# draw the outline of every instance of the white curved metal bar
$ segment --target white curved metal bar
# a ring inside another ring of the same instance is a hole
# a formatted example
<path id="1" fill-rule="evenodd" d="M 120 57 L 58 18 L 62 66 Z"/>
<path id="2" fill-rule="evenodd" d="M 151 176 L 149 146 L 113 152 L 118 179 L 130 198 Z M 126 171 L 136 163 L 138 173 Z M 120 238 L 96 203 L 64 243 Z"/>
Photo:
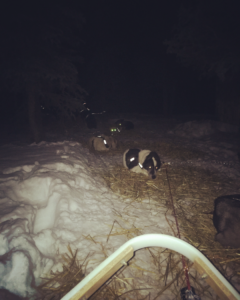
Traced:
<path id="1" fill-rule="evenodd" d="M 71 300 L 86 299 L 92 295 L 97 289 L 132 257 L 134 253 L 133 252 L 146 247 L 161 247 L 173 250 L 183 255 L 188 258 L 193 262 L 195 267 L 201 275 L 206 274 L 206 280 L 212 287 L 222 300 L 240 300 L 240 295 L 233 287 L 212 264 L 200 251 L 186 242 L 175 237 L 161 234 L 146 234 L 134 238 L 130 240 L 123 245 L 112 254 L 88 275 L 68 293 L 61 300 Z"/>

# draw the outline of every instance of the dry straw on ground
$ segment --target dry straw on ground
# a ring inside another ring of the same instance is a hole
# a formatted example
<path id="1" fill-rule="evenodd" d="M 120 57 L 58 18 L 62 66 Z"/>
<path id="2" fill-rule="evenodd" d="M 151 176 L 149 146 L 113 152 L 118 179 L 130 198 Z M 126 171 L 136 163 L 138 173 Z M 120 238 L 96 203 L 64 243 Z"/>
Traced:
<path id="1" fill-rule="evenodd" d="M 70 246 L 68 246 L 68 253 L 61 256 L 64 262 L 62 265 L 62 271 L 51 272 L 46 278 L 43 278 L 43 282 L 37 289 L 40 295 L 38 299 L 47 300 L 56 300 L 60 299 L 81 281 L 85 276 L 85 270 L 87 265 L 86 258 L 84 262 L 80 263 L 77 259 L 77 249 L 74 254 Z"/>
<path id="2" fill-rule="evenodd" d="M 231 194 L 233 190 L 239 190 L 239 183 L 226 178 L 221 178 L 212 172 L 195 167 L 182 165 L 180 166 L 168 166 L 168 170 L 166 174 L 166 166 L 163 166 L 155 180 L 150 180 L 142 175 L 132 173 L 121 166 L 116 166 L 111 170 L 104 174 L 104 178 L 112 190 L 126 199 L 132 199 L 132 201 L 142 201 L 146 199 L 157 201 L 169 208 L 171 207 L 170 200 L 168 182 L 169 181 L 173 198 L 174 205 L 177 212 L 177 218 L 181 225 L 181 233 L 185 240 L 197 248 L 212 261 L 217 268 L 231 281 L 236 283 L 240 281 L 240 249 L 223 248 L 220 244 L 214 241 L 216 230 L 213 225 L 212 218 L 214 199 L 222 195 Z M 168 154 L 175 156 L 189 159 L 190 154 L 192 159 L 195 152 L 185 151 L 181 153 L 181 150 L 175 148 L 172 152 L 167 150 Z M 176 235 L 176 229 L 169 223 Z M 202 154 L 197 152 L 195 157 Z M 168 145 L 163 145 L 167 149 Z"/>
<path id="3" fill-rule="evenodd" d="M 212 222 L 212 216 L 214 199 L 219 196 L 229 194 L 233 190 L 239 190 L 239 183 L 227 179 L 223 179 L 209 171 L 192 166 L 180 165 L 182 166 L 162 166 L 155 180 L 151 180 L 146 176 L 131 172 L 120 165 L 116 165 L 104 173 L 99 172 L 113 192 L 121 196 L 122 201 L 140 202 L 148 200 L 157 203 L 159 207 L 166 207 L 170 212 L 172 208 L 170 198 L 169 183 L 180 227 L 181 234 L 184 240 L 196 247 L 213 262 L 216 267 L 233 283 L 240 282 L 240 249 L 225 249 L 214 241 L 215 229 Z M 180 299 L 180 289 L 186 285 L 181 262 L 181 257 L 178 253 L 165 249 L 145 249 L 152 261 L 151 270 L 144 270 L 139 267 L 137 259 L 133 258 L 130 262 L 128 267 L 121 270 L 114 276 L 97 292 L 90 298 L 95 300 L 102 299 L 160 299 L 165 292 L 170 290 L 174 299 Z M 180 147 L 174 147 L 169 143 L 153 143 L 149 148 L 172 158 L 181 158 L 182 161 L 204 157 L 204 152 L 190 150 Z M 202 299 L 217 299 L 209 286 L 204 283 L 195 270 L 191 267 L 190 272 L 191 284 Z M 129 229 L 121 228 L 115 222 L 106 236 L 106 240 L 115 235 L 125 235 L 128 239 L 141 234 L 141 230 L 135 228 Z M 65 278 L 64 272 L 71 273 L 78 272 L 80 281 L 85 272 L 80 271 L 85 263 L 81 263 L 75 270 L 75 263 L 69 258 L 69 265 L 64 267 L 62 275 L 58 273 L 52 274 L 59 286 L 63 285 L 60 277 Z M 125 145 L 121 144 L 118 150 L 103 155 L 113 155 L 121 153 L 127 148 L 139 147 L 137 143 L 133 146 L 133 142 L 127 142 Z M 52 289 L 53 277 L 49 282 L 41 286 L 41 290 L 50 287 L 50 291 L 57 295 L 61 289 Z M 144 273 L 148 273 L 151 278 L 145 285 L 138 282 Z M 176 236 L 176 228 L 174 223 L 168 222 L 175 236 Z M 131 270 L 134 275 L 129 279 L 127 270 Z M 70 286 L 66 289 L 71 290 Z M 52 298 L 43 298 L 47 300 Z"/>

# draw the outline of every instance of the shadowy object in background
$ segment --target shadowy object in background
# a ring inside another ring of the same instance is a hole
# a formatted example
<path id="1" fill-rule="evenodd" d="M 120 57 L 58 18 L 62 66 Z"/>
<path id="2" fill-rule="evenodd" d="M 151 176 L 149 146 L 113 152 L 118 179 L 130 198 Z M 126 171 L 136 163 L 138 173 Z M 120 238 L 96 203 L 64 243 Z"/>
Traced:
<path id="1" fill-rule="evenodd" d="M 83 102 L 84 108 L 80 113 L 81 117 L 85 120 L 86 124 L 89 129 L 97 128 L 97 123 L 95 118 L 93 114 L 90 109 L 86 106 L 86 103 L 84 103 Z"/>
<path id="2" fill-rule="evenodd" d="M 125 130 L 135 129 L 134 128 L 134 124 L 130 121 L 124 121 L 124 119 L 121 119 L 117 121 L 116 120 L 115 124 L 120 131 Z"/>

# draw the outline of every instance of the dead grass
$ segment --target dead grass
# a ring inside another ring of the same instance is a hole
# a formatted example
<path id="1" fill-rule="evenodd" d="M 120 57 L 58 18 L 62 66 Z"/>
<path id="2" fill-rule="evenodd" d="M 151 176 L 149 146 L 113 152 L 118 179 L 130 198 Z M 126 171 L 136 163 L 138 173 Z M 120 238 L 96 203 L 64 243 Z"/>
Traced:
<path id="1" fill-rule="evenodd" d="M 142 202 L 147 199 L 153 201 L 170 210 L 172 209 L 170 198 L 169 184 L 183 239 L 200 250 L 226 277 L 231 282 L 240 281 L 240 249 L 223 248 L 220 244 L 214 241 L 216 230 L 213 225 L 212 216 L 214 199 L 219 196 L 231 193 L 233 189 L 239 192 L 239 183 L 226 178 L 224 179 L 209 171 L 192 166 L 183 165 L 179 166 L 162 166 L 155 180 L 150 180 L 146 176 L 133 173 L 119 165 L 112 166 L 108 171 L 103 173 L 99 171 L 99 175 L 103 177 L 109 188 L 123 199 L 123 201 Z M 128 267 L 125 267 L 118 272 L 107 282 L 90 298 L 95 300 L 102 299 L 162 299 L 163 294 L 170 290 L 174 299 L 180 299 L 180 289 L 186 285 L 180 255 L 167 249 L 151 248 L 145 249 L 152 262 L 148 270 L 141 268 L 136 257 L 131 260 Z M 56 272 L 50 274 L 50 279 L 38 288 L 42 291 L 48 291 L 44 300 L 55 299 L 75 286 L 84 276 L 87 261 L 80 263 L 76 261 L 76 256 L 69 247 L 70 255 L 65 255 L 66 264 L 63 264 L 63 273 Z M 172 144 L 162 142 L 150 144 L 142 142 L 140 148 L 149 148 L 172 158 L 177 158 L 183 161 L 203 157 L 204 153 L 200 151 L 194 151 L 181 147 L 176 147 Z M 218 299 L 209 286 L 205 284 L 194 269 L 190 268 L 190 275 L 191 285 L 195 287 L 197 294 L 205 299 Z M 111 236 L 124 235 L 129 239 L 135 236 L 142 234 L 141 229 L 135 227 L 128 229 L 122 227 L 114 221 L 106 238 L 107 243 Z M 104 155 L 115 155 L 121 153 L 128 148 L 139 147 L 139 144 L 128 141 L 124 145 L 120 143 L 119 148 L 115 151 L 104 153 Z M 142 276 L 147 273 L 151 279 L 149 282 L 141 283 Z M 71 283 L 67 288 L 65 282 L 69 275 Z M 169 224 L 176 237 L 176 230 L 174 224 Z M 102 246 L 103 251 L 106 256 L 103 244 Z M 190 267 L 192 262 L 187 262 Z M 129 270 L 132 274 L 129 278 Z"/>
<path id="2" fill-rule="evenodd" d="M 81 281 L 85 276 L 85 270 L 87 266 L 87 256 L 84 262 L 80 263 L 77 259 L 77 249 L 74 254 L 70 246 L 68 246 L 69 253 L 62 255 L 63 262 L 62 267 L 62 271 L 58 271 L 54 272 L 52 270 L 47 277 L 43 278 L 43 282 L 37 289 L 40 295 L 39 299 L 46 300 L 56 300 L 60 299 Z"/>

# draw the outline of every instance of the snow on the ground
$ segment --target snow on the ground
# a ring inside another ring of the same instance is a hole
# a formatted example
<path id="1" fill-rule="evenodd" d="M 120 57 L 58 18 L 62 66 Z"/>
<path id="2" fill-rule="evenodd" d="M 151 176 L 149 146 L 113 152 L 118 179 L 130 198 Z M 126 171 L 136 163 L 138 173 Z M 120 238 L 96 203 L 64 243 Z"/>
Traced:
<path id="1" fill-rule="evenodd" d="M 141 234 L 154 233 L 173 234 L 165 218 L 166 209 L 148 201 L 141 203 L 128 204 L 110 190 L 100 175 L 93 171 L 106 169 L 110 165 L 116 163 L 120 164 L 122 160 L 121 155 L 113 156 L 96 156 L 78 142 L 73 141 L 79 132 L 67 141 L 49 142 L 42 142 L 38 144 L 21 145 L 7 144 L 0 147 L 1 160 L 0 167 L 0 287 L 22 297 L 34 298 L 35 290 L 32 286 L 41 284 L 40 277 L 45 275 L 51 270 L 61 269 L 60 255 L 67 252 L 68 245 L 78 250 L 78 258 L 84 260 L 89 253 L 88 273 L 104 259 L 102 245 L 104 245 L 104 251 L 109 255 L 127 241 L 127 236 L 121 235 L 111 236 L 108 240 L 108 235 L 115 221 L 123 229 L 137 228 Z M 143 116 L 133 120 L 138 125 L 136 129 L 140 132 L 149 130 L 149 134 L 155 133 L 156 138 L 175 139 L 176 143 L 182 142 L 180 136 L 190 136 L 194 138 L 194 145 L 207 153 L 207 162 L 197 161 L 191 163 L 219 171 L 235 178 L 239 178 L 240 174 L 237 164 L 237 142 L 225 141 L 221 143 L 213 138 L 202 140 L 203 136 L 213 135 L 220 131 L 228 133 L 231 128 L 222 124 L 217 126 L 208 121 L 194 122 L 179 126 L 167 134 L 169 128 L 165 119 L 151 119 Z M 138 254 L 143 266 L 147 267 L 149 262 L 143 252 Z M 227 161 L 235 161 L 235 168 L 223 163 Z M 90 130 L 86 130 L 86 135 L 91 135 Z M 189 147 L 193 140 L 189 140 Z M 181 163 L 176 160 L 172 163 Z"/>
<path id="2" fill-rule="evenodd" d="M 128 209 L 128 224 L 124 224 L 114 211 L 118 211 L 123 216 L 126 205 L 106 187 L 101 177 L 94 177 L 91 173 L 88 163 L 89 152 L 78 143 L 67 142 L 45 143 L 23 147 L 16 147 L 12 148 L 10 167 L 2 169 L 1 184 L 1 215 L 0 256 L 6 255 L 7 263 L 1 261 L 0 268 L 0 286 L 10 291 L 24 297 L 34 294 L 35 290 L 31 287 L 32 283 L 40 284 L 40 276 L 47 273 L 52 267 L 58 263 L 55 259 L 56 253 L 66 253 L 68 244 L 79 250 L 81 255 L 80 259 L 84 259 L 90 251 L 94 253 L 95 266 L 104 259 L 100 244 L 95 244 L 85 237 L 91 236 L 97 242 L 105 242 L 115 219 L 124 228 L 131 229 L 133 224 L 136 228 L 142 229 L 144 233 L 159 232 L 169 233 L 165 228 L 165 221 L 153 214 L 150 219 L 145 209 L 140 203 Z M 115 238 L 111 237 L 108 250 L 112 252 L 128 240 L 120 236 Z M 1 148 L 8 153 L 8 146 Z M 7 156 L 4 164 L 6 165 Z"/>
<path id="3" fill-rule="evenodd" d="M 169 133 L 173 133 L 184 137 L 195 137 L 197 138 L 213 134 L 217 132 L 221 132 L 236 133 L 238 132 L 238 126 L 232 125 L 210 120 L 203 120 L 199 121 L 191 121 L 183 123 L 182 123 L 177 126 L 171 131 L 169 131 Z"/>

